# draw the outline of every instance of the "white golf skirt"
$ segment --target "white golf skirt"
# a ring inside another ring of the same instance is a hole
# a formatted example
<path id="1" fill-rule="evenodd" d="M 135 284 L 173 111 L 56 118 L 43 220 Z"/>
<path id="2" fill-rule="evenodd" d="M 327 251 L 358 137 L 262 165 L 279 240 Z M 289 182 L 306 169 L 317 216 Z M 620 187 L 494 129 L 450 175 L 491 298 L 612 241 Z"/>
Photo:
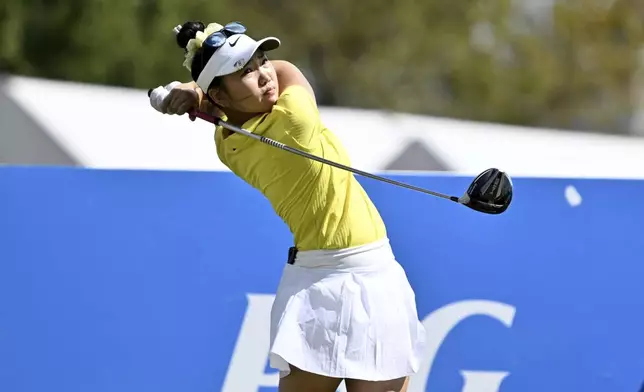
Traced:
<path id="1" fill-rule="evenodd" d="M 271 337 L 270 366 L 280 370 L 281 378 L 289 374 L 289 364 L 305 371 L 330 377 L 377 381 L 396 379 L 416 373 L 419 367 L 426 337 L 424 328 L 418 318 L 414 293 L 402 268 L 395 259 L 388 238 L 368 245 L 335 251 L 316 250 L 298 252 L 294 265 L 286 264 L 271 312 Z"/>

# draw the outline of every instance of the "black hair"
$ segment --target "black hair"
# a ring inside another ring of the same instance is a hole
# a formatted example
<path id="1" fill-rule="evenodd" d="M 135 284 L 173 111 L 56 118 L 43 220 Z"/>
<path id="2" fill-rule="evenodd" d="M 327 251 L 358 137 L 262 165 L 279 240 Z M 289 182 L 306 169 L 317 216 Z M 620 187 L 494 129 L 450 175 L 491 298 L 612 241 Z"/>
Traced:
<path id="1" fill-rule="evenodd" d="M 183 24 L 179 32 L 176 36 L 177 43 L 182 49 L 186 50 L 189 41 L 194 38 L 199 31 L 205 31 L 206 26 L 200 21 L 188 21 Z M 191 66 L 191 76 L 194 81 L 197 81 L 201 72 L 214 52 L 205 51 L 201 48 L 196 51 L 196 52 L 193 58 Z M 222 84 L 222 80 L 220 77 L 216 77 L 211 83 L 208 89 L 215 87 L 220 87 Z M 204 95 L 208 95 L 206 90 Z"/>

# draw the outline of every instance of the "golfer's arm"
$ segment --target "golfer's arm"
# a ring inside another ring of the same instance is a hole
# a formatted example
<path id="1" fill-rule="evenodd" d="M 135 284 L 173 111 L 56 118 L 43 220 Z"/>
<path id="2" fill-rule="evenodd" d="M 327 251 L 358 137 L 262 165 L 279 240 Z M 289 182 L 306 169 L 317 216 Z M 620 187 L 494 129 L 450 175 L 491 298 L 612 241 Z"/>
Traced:
<path id="1" fill-rule="evenodd" d="M 300 70 L 290 62 L 282 60 L 271 60 L 277 74 L 280 91 L 284 91 L 287 87 L 294 85 L 299 85 L 305 88 L 310 93 L 315 101 L 315 94 L 313 88 Z"/>

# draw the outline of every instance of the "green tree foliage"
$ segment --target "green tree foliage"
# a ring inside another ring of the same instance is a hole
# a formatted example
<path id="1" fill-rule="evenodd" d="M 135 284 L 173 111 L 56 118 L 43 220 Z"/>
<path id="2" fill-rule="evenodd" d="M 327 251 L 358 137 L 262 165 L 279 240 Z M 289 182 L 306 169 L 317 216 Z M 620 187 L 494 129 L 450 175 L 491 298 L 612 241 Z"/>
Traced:
<path id="1" fill-rule="evenodd" d="M 0 4 L 0 69 L 10 73 L 95 83 L 145 88 L 173 80 L 188 80 L 189 74 L 182 66 L 182 50 L 177 47 L 170 29 L 187 20 L 227 22 L 235 19 L 246 23 L 252 36 L 277 35 L 284 44 L 275 55 L 298 64 L 310 78 L 323 104 L 380 109 L 498 122 L 624 133 L 633 109 L 633 76 L 643 66 L 638 57 L 644 42 L 644 31 L 639 16 L 644 14 L 641 0 L 554 0 L 552 7 L 540 7 L 529 0 L 466 0 L 432 1 L 415 0 L 346 2 L 342 0 L 311 1 L 307 0 L 184 0 L 68 0 L 62 3 L 33 0 L 6 0 Z"/>

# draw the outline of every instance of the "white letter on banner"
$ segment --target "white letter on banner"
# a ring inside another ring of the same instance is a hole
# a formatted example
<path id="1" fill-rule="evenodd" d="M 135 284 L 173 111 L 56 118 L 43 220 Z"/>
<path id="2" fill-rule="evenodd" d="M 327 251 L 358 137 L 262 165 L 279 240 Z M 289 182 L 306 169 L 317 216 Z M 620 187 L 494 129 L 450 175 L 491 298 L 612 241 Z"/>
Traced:
<path id="1" fill-rule="evenodd" d="M 449 304 L 433 312 L 422 321 L 427 333 L 427 341 L 423 358 L 419 372 L 411 377 L 408 392 L 425 392 L 428 378 L 436 355 L 444 340 L 454 327 L 467 318 L 478 315 L 488 316 L 499 321 L 509 328 L 512 324 L 516 311 L 515 307 L 503 303 L 483 300 L 470 300 Z M 490 372 L 476 372 L 470 371 L 463 373 L 465 384 L 462 392 L 498 392 L 502 380 L 506 377 L 508 373 Z"/>
<path id="2" fill-rule="evenodd" d="M 266 366 L 267 354 L 270 349 L 270 314 L 275 295 L 255 294 L 247 294 L 248 305 L 228 369 L 222 392 L 255 391 L 262 387 L 278 387 L 279 373 L 277 372 L 266 374 L 264 371 Z"/>

